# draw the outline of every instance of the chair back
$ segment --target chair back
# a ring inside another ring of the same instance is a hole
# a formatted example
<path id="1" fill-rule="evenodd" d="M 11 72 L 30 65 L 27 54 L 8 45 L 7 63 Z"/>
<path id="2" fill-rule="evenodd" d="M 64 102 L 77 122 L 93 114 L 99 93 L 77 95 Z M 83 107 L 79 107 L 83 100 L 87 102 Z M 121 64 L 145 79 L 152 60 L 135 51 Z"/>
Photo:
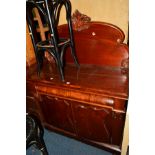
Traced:
<path id="1" fill-rule="evenodd" d="M 36 50 L 36 44 L 40 41 L 41 41 L 40 37 L 38 35 L 39 33 L 37 31 L 37 24 L 35 20 L 35 14 L 34 9 L 38 9 L 37 10 L 42 20 L 42 23 L 47 23 L 47 18 L 45 12 L 42 7 L 33 1 L 27 1 L 26 4 L 26 18 L 28 25 L 32 40 L 33 45 Z"/>
<path id="2" fill-rule="evenodd" d="M 33 0 L 28 0 L 26 3 L 26 15 L 30 31 L 32 34 L 31 36 L 32 40 L 35 50 L 36 57 L 38 65 L 38 75 L 40 75 L 40 71 L 42 67 L 43 63 L 43 55 L 45 51 L 48 51 L 53 58 L 54 58 L 59 70 L 61 76 L 61 80 L 64 81 L 63 69 L 64 67 L 64 57 L 65 51 L 68 46 L 70 46 L 72 56 L 77 67 L 79 67 L 79 64 L 76 56 L 75 49 L 72 26 L 71 17 L 71 4 L 69 0 L 43 0 L 43 2 L 39 0 L 35 1 Z M 34 20 L 33 9 L 37 8 L 40 15 L 44 18 L 46 23 L 48 24 L 49 32 L 49 38 L 45 40 L 42 40 L 38 42 L 36 27 Z M 62 5 L 64 5 L 66 9 L 66 17 L 69 33 L 69 37 L 65 38 L 59 38 L 58 33 L 57 27 L 58 27 L 59 16 Z"/>

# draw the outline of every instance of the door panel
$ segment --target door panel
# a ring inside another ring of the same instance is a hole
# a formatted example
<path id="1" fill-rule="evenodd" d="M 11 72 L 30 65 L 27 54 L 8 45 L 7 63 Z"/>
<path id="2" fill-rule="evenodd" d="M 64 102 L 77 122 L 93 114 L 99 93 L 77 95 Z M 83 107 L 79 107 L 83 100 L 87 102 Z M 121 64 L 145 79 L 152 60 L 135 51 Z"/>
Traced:
<path id="1" fill-rule="evenodd" d="M 72 114 L 71 105 L 68 101 L 61 99 L 44 95 L 41 96 L 42 100 L 41 106 L 46 123 L 55 127 L 62 129 L 66 131 L 68 131 L 72 133 L 75 133 L 73 123 L 73 119 Z"/>
<path id="2" fill-rule="evenodd" d="M 122 120 L 113 117 L 113 112 L 111 108 L 107 108 L 96 106 L 88 105 L 76 102 L 73 106 L 76 123 L 76 127 L 79 137 L 89 140 L 106 143 L 117 145 L 120 145 L 121 141 L 122 125 Z"/>

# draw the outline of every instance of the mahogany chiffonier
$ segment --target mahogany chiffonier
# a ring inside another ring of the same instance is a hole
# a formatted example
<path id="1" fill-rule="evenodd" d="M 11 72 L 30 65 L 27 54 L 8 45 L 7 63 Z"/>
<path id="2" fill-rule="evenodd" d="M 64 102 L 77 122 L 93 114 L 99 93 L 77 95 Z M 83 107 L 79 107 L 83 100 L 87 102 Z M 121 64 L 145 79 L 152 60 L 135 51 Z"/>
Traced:
<path id="1" fill-rule="evenodd" d="M 40 78 L 37 76 L 36 65 L 33 65 L 27 69 L 27 112 L 31 113 L 39 117 L 44 127 L 52 131 L 57 132 L 89 144 L 111 152 L 115 154 L 121 154 L 121 149 L 126 112 L 127 108 L 128 96 L 128 46 L 123 43 L 124 39 L 124 33 L 117 26 L 102 22 L 91 22 L 89 28 L 81 31 L 74 31 L 74 35 L 76 47 L 77 56 L 80 64 L 80 68 L 77 68 L 74 64 L 70 52 L 66 52 L 65 58 L 66 60 L 66 65 L 64 69 L 65 77 L 65 82 L 61 82 L 60 78 L 54 63 L 49 63 L 46 59 L 44 62 L 43 68 L 41 72 Z M 66 25 L 61 25 L 59 28 L 59 34 L 63 37 L 67 36 Z"/>

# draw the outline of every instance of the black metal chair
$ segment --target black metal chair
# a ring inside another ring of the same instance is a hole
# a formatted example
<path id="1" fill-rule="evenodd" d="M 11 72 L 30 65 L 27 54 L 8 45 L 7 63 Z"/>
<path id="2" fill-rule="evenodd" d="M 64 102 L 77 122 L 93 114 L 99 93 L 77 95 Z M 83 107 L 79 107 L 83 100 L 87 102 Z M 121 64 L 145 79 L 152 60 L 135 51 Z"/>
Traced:
<path id="1" fill-rule="evenodd" d="M 48 51 L 55 60 L 56 63 L 60 73 L 61 79 L 62 81 L 66 80 L 64 78 L 64 70 L 63 72 L 64 66 L 64 55 L 66 47 L 70 46 L 72 55 L 75 63 L 78 68 L 79 64 L 76 55 L 75 50 L 75 46 L 73 34 L 71 19 L 71 4 L 69 0 L 43 0 L 43 3 L 39 0 L 36 1 L 30 0 L 26 2 L 26 15 L 27 21 L 31 35 L 33 46 L 34 44 L 35 53 L 37 62 L 38 70 L 38 75 L 40 75 L 40 73 L 43 63 L 43 56 L 44 51 Z M 34 9 L 32 8 L 37 8 L 39 13 L 44 19 L 48 25 L 49 29 L 50 37 L 51 38 L 44 41 L 39 41 L 37 40 L 36 31 L 33 14 L 32 10 Z M 68 26 L 69 34 L 69 38 L 59 38 L 58 32 L 57 29 L 60 11 L 63 5 L 65 6 L 66 10 L 66 18 Z"/>
<path id="2" fill-rule="evenodd" d="M 37 149 L 39 149 L 42 153 L 44 155 L 48 155 L 48 154 L 45 143 L 44 144 L 43 135 L 43 129 L 39 121 L 33 116 L 27 115 L 26 118 L 26 149 L 28 149 L 31 145 L 35 145 Z"/>

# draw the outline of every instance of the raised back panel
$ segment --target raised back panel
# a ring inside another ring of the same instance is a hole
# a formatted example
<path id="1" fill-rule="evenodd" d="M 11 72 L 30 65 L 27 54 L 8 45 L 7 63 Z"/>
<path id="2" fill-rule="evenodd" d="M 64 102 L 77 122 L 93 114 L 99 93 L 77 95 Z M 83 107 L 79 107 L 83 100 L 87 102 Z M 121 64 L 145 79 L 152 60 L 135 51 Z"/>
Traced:
<path id="1" fill-rule="evenodd" d="M 120 67 L 122 63 L 122 60 L 128 59 L 128 46 L 125 44 L 123 44 L 124 38 L 124 34 L 122 30 L 115 26 L 114 25 L 102 22 L 90 22 L 90 27 L 87 29 L 80 31 L 74 31 L 74 36 L 76 49 L 76 53 L 80 64 L 91 64 L 109 66 Z M 62 37 L 67 37 L 68 35 L 67 27 L 66 25 L 63 25 L 59 26 L 59 35 Z M 71 56 L 70 52 L 66 52 L 66 61 L 69 62 L 73 62 L 72 56 Z M 70 50 L 69 48 L 66 50 Z"/>

